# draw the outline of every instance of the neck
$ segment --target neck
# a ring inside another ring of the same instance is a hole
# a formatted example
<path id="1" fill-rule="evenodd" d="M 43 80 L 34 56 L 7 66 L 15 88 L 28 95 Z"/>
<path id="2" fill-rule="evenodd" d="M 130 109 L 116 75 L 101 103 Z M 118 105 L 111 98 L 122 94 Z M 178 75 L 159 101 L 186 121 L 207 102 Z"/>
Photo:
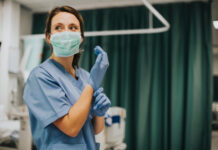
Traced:
<path id="1" fill-rule="evenodd" d="M 51 59 L 52 59 L 61 64 L 65 69 L 67 71 L 75 77 L 75 70 L 72 65 L 73 59 L 74 59 L 74 55 L 67 57 L 58 57 L 54 55 L 54 54 L 53 52 L 50 58 Z"/>

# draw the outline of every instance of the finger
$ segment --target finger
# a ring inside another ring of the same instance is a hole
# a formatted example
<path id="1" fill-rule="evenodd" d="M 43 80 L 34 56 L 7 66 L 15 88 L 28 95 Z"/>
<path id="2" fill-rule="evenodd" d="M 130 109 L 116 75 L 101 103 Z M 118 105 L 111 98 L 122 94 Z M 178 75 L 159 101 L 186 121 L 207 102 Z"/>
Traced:
<path id="1" fill-rule="evenodd" d="M 109 65 L 109 63 L 107 53 L 103 53 L 103 54 L 102 58 L 103 56 L 102 60 L 104 60 L 104 63 Z"/>
<path id="2" fill-rule="evenodd" d="M 104 93 L 100 93 L 96 98 L 95 104 L 99 101 L 101 100 L 104 95 Z"/>
<path id="3" fill-rule="evenodd" d="M 94 51 L 96 55 L 101 54 L 105 51 L 99 46 L 96 46 L 94 49 Z"/>
<path id="4" fill-rule="evenodd" d="M 101 54 L 99 54 L 96 59 L 96 63 L 100 63 L 103 57 L 103 55 Z"/>
<path id="5" fill-rule="evenodd" d="M 102 108 L 102 103 L 104 103 L 104 99 L 102 99 L 96 103 L 94 107 L 96 108 L 94 109 L 96 109 Z"/>
<path id="6" fill-rule="evenodd" d="M 102 87 L 100 88 L 96 91 L 95 92 L 93 95 L 95 97 L 99 95 L 99 94 L 103 92 L 104 89 Z"/>
<path id="7" fill-rule="evenodd" d="M 99 109 L 103 107 L 105 106 L 102 104 L 106 103 L 104 102 L 108 100 L 104 97 L 102 97 L 101 100 L 98 101 L 95 106 L 96 106 L 97 109 Z"/>
<path id="8" fill-rule="evenodd" d="M 103 109 L 104 108 L 108 108 L 112 105 L 111 104 L 110 100 L 106 97 L 106 100 L 102 102 L 104 103 L 102 103 L 100 108 Z"/>
<path id="9" fill-rule="evenodd" d="M 96 109 L 100 106 L 97 105 L 97 103 L 100 103 L 98 102 L 104 100 L 101 98 L 105 95 L 99 94 L 95 100 L 94 107 L 92 107 Z"/>
<path id="10" fill-rule="evenodd" d="M 95 104 L 93 108 L 94 110 L 98 110 L 104 106 L 102 104 L 107 100 L 103 98 L 99 99 L 101 100 L 95 102 Z"/>
<path id="11" fill-rule="evenodd" d="M 111 104 L 109 100 L 107 100 L 102 103 L 102 107 L 110 107 Z"/>
<path id="12" fill-rule="evenodd" d="M 108 100 L 110 102 L 109 98 L 103 93 L 100 93 L 99 96 L 96 97 L 97 100 L 95 101 L 95 105 L 99 104 L 100 106 L 100 102 L 99 101 L 103 102 L 102 103 L 106 100 Z M 101 99 L 101 100 L 100 101 L 100 99 Z"/>

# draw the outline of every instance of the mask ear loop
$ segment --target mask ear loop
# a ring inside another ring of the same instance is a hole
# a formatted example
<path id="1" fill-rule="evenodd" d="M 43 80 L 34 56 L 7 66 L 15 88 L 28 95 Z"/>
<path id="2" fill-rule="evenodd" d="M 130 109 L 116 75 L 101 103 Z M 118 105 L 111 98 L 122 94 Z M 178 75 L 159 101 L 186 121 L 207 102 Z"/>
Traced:
<path id="1" fill-rule="evenodd" d="M 51 43 L 52 42 L 48 43 L 47 41 L 47 37 L 46 36 L 48 35 L 45 35 L 45 41 L 49 46 L 51 50 L 52 51 L 53 51 L 53 47 Z M 49 39 L 50 41 L 51 37 L 51 33 L 48 33 Z"/>
<path id="2" fill-rule="evenodd" d="M 80 44 L 79 49 L 79 53 L 81 53 L 81 54 L 85 51 L 84 48 L 84 43 L 86 42 L 86 38 L 84 36 L 83 42 Z"/>
<path id="3" fill-rule="evenodd" d="M 48 35 L 51 39 L 51 35 L 53 34 L 49 33 Z"/>
<path id="4" fill-rule="evenodd" d="M 84 49 L 80 49 L 79 52 L 79 53 L 83 53 L 85 50 Z"/>

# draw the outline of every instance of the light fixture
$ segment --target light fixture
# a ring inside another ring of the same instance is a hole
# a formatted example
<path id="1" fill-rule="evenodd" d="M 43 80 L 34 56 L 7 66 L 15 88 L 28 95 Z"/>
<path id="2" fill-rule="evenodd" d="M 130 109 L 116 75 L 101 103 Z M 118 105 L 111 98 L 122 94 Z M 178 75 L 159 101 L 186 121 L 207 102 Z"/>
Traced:
<path id="1" fill-rule="evenodd" d="M 213 26 L 214 24 L 215 29 L 218 29 L 218 20 L 214 21 L 213 22 Z"/>

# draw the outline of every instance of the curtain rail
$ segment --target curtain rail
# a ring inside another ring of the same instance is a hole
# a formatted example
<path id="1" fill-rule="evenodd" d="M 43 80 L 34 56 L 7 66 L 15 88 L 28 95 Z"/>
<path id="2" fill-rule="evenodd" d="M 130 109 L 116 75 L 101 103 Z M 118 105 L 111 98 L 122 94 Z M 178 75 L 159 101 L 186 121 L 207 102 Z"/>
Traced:
<path id="1" fill-rule="evenodd" d="M 148 7 L 149 13 L 150 11 L 151 15 L 149 18 L 149 28 L 140 29 L 136 29 L 118 30 L 113 30 L 97 31 L 93 31 L 89 32 L 89 31 L 84 33 L 86 37 L 103 36 L 120 35 L 140 34 L 146 34 L 159 33 L 168 31 L 170 27 L 170 25 L 166 19 L 146 0 L 142 0 L 142 1 L 147 9 Z M 152 15 L 154 15 L 164 26 L 165 27 L 154 28 L 150 25 L 154 24 L 152 23 L 153 19 L 152 20 Z M 22 36 L 21 39 L 30 38 L 45 38 L 44 34 L 36 34 L 34 35 L 30 35 Z"/>

